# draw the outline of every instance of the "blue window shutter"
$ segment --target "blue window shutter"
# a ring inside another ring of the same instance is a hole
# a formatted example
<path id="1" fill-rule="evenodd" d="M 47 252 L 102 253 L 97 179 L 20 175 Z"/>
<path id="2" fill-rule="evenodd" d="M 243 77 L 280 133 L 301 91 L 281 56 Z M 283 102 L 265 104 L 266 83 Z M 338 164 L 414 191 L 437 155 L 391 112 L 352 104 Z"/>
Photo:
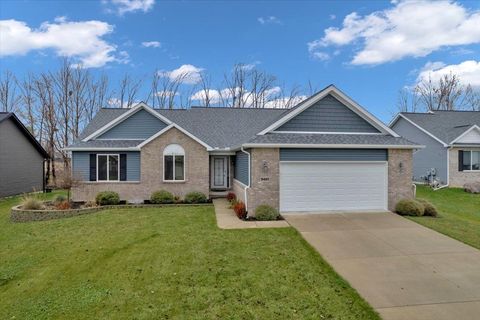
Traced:
<path id="1" fill-rule="evenodd" d="M 120 181 L 126 181 L 127 179 L 127 154 L 120 154 Z"/>
<path id="2" fill-rule="evenodd" d="M 458 169 L 459 171 L 463 171 L 463 150 L 459 150 L 458 153 Z"/>
<path id="3" fill-rule="evenodd" d="M 90 171 L 89 169 L 90 177 L 89 181 L 96 181 L 96 170 L 97 172 L 96 163 L 96 154 L 90 154 L 90 166 L 89 164 Z"/>

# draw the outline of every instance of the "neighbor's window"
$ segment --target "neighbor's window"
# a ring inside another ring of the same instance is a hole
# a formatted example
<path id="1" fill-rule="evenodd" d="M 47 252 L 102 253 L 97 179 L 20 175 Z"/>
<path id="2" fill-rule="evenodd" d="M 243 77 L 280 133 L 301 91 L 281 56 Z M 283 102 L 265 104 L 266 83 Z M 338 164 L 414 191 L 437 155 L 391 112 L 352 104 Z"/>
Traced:
<path id="1" fill-rule="evenodd" d="M 183 148 L 179 145 L 175 144 L 171 144 L 166 147 L 163 154 L 164 158 L 164 181 L 185 181 L 185 153 Z"/>
<path id="2" fill-rule="evenodd" d="M 97 181 L 119 181 L 119 154 L 104 154 L 106 155 L 98 154 L 97 157 Z"/>
<path id="3" fill-rule="evenodd" d="M 473 170 L 475 171 L 480 170 L 480 151 L 463 151 L 463 164 L 462 166 L 464 171 Z"/>

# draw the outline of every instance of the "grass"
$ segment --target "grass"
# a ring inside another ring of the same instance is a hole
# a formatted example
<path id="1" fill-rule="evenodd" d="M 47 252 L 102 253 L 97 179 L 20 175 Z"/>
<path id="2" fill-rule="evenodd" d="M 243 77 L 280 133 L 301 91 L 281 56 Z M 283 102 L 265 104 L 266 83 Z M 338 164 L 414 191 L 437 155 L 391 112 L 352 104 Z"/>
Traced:
<path id="1" fill-rule="evenodd" d="M 422 198 L 431 202 L 436 206 L 440 213 L 438 218 L 424 217 L 408 217 L 411 219 L 425 226 L 463 242 L 479 249 L 480 249 L 480 195 L 467 193 L 463 189 L 457 188 L 448 188 L 435 191 L 425 186 L 417 186 L 417 198 Z"/>
<path id="2" fill-rule="evenodd" d="M 4 319 L 100 319 L 104 318 L 123 319 L 380 319 L 371 307 L 343 280 L 337 275 L 294 229 L 221 230 L 216 228 L 213 206 L 107 210 L 94 214 L 59 220 L 14 224 L 9 221 L 9 208 L 18 203 L 19 199 L 0 200 L 0 312 Z"/>

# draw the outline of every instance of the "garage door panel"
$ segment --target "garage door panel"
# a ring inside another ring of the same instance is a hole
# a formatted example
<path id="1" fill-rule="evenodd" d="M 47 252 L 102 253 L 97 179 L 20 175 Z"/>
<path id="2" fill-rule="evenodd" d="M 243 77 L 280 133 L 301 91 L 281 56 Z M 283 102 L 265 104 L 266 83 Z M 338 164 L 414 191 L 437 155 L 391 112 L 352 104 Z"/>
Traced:
<path id="1" fill-rule="evenodd" d="M 295 211 L 320 211 L 343 210 L 384 210 L 386 206 L 386 162 L 358 162 L 354 163 L 346 162 L 281 162 L 280 167 L 280 208 L 282 212 Z"/>

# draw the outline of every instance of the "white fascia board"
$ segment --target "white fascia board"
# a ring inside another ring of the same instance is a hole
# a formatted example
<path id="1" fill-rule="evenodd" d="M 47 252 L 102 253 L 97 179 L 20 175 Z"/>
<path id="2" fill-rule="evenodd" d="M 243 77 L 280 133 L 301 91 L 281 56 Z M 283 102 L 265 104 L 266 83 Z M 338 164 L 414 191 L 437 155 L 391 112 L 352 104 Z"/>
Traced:
<path id="1" fill-rule="evenodd" d="M 142 147 L 158 137 L 169 130 L 175 125 L 171 124 L 170 124 L 155 134 L 153 135 L 149 138 L 145 140 L 137 146 L 140 148 L 142 148 Z"/>
<path id="2" fill-rule="evenodd" d="M 128 118 L 134 114 L 142 109 L 148 112 L 168 125 L 169 125 L 173 122 L 168 119 L 154 110 L 144 103 L 140 102 L 128 111 L 113 120 L 91 134 L 82 140 L 85 142 L 95 138 L 107 131 Z"/>
<path id="3" fill-rule="evenodd" d="M 140 149 L 137 145 L 136 147 L 77 147 L 65 148 L 62 150 L 71 151 L 140 151 Z"/>
<path id="4" fill-rule="evenodd" d="M 466 135 L 471 131 L 475 130 L 475 129 L 479 131 L 480 131 L 480 127 L 476 125 L 471 126 L 468 130 L 467 130 L 455 139 L 452 142 L 451 140 L 451 144 L 453 144 L 455 143 Z M 479 142 L 480 144 L 480 141 Z"/>
<path id="5" fill-rule="evenodd" d="M 391 135 L 395 137 L 399 137 L 399 135 L 392 130 L 365 109 L 351 99 L 338 89 L 332 85 L 322 91 L 318 93 L 315 97 L 296 109 L 280 119 L 265 129 L 261 131 L 258 135 L 263 135 L 276 129 L 297 115 L 313 105 L 320 100 L 329 94 L 331 94 L 340 101 L 346 106 L 362 118 L 379 130 Z"/>
<path id="6" fill-rule="evenodd" d="M 353 148 L 364 149 L 422 149 L 426 147 L 422 145 L 382 145 L 348 144 L 282 144 L 260 143 L 248 143 L 243 145 L 244 148 L 322 148 L 349 149 Z"/>
<path id="7" fill-rule="evenodd" d="M 445 147 L 448 147 L 448 144 L 443 141 L 426 130 L 418 125 L 414 122 L 402 114 L 399 114 L 398 116 L 405 120 L 426 134 L 440 143 Z M 396 122 L 398 119 L 395 120 L 395 121 Z"/>
<path id="8" fill-rule="evenodd" d="M 329 135 L 327 134 L 334 135 L 336 134 L 347 135 L 386 135 L 385 133 L 377 132 L 373 133 L 361 132 L 321 132 L 301 131 L 275 131 L 277 130 L 270 132 L 272 133 L 291 134 L 322 134 Z"/>
<path id="9" fill-rule="evenodd" d="M 141 148 L 153 140 L 157 138 L 166 132 L 173 128 L 177 129 L 194 140 L 202 145 L 209 151 L 213 150 L 213 148 L 189 132 L 178 125 L 174 123 L 172 123 L 166 127 L 158 132 L 154 135 L 147 139 L 137 146 L 137 147 Z"/>

